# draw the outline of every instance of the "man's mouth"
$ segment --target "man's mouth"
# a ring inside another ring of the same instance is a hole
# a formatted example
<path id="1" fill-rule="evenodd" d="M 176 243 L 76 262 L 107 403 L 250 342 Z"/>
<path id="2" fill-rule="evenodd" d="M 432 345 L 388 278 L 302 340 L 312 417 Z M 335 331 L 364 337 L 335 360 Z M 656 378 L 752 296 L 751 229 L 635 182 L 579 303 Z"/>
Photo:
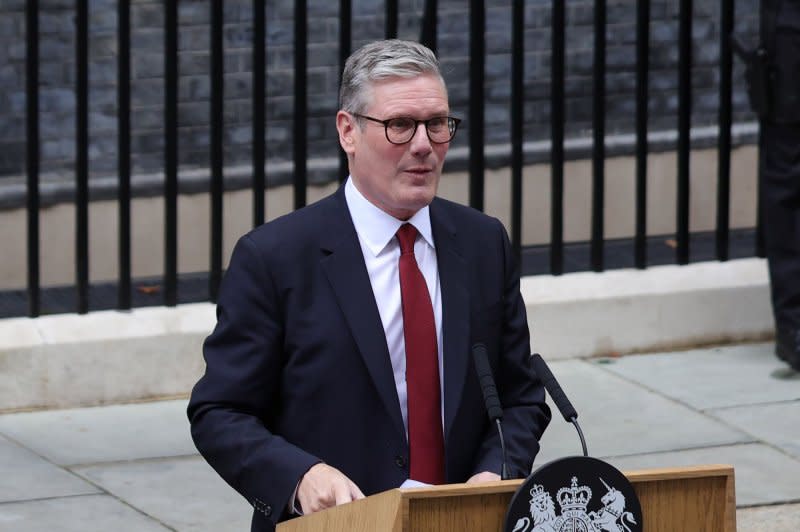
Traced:
<path id="1" fill-rule="evenodd" d="M 407 172 L 417 174 L 422 174 L 429 173 L 433 171 L 433 167 L 412 167 L 405 170 Z"/>

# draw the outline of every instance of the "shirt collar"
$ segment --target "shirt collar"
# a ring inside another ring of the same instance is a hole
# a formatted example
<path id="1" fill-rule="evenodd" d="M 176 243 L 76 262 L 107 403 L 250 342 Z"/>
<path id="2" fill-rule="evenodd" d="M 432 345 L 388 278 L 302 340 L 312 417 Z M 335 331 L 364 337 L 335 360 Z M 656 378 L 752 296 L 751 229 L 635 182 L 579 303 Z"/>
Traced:
<path id="1" fill-rule="evenodd" d="M 375 256 L 381 253 L 393 238 L 400 227 L 406 222 L 395 218 L 373 204 L 363 196 L 354 184 L 352 177 L 349 177 L 345 185 L 345 196 L 347 205 L 356 230 L 366 245 Z M 429 206 L 425 206 L 412 216 L 407 222 L 413 225 L 428 244 L 435 249 L 430 220 Z"/>

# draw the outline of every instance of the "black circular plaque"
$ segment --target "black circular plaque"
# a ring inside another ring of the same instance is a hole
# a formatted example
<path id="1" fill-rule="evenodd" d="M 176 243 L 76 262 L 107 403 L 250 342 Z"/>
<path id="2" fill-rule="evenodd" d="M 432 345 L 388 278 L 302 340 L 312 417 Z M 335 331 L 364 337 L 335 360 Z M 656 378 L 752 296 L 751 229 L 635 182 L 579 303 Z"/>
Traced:
<path id="1" fill-rule="evenodd" d="M 503 531 L 508 532 L 639 532 L 643 531 L 641 507 L 633 487 L 625 476 L 610 464 L 591 457 L 574 456 L 560 459 L 545 464 L 532 473 L 518 489 L 512 498 L 506 517 Z"/>

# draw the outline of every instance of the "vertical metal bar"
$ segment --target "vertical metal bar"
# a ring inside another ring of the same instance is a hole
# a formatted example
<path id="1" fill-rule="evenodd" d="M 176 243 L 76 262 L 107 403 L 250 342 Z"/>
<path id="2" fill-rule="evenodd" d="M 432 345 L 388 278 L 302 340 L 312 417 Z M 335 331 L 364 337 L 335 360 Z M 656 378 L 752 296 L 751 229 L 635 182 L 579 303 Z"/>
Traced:
<path id="1" fill-rule="evenodd" d="M 339 57 L 340 67 L 339 84 L 341 85 L 343 71 L 345 63 L 351 52 L 352 24 L 352 0 L 340 0 L 340 18 L 339 41 Z M 343 150 L 339 150 L 339 183 L 345 182 L 349 174 L 349 168 L 347 156 Z"/>
<path id="2" fill-rule="evenodd" d="M 437 13 L 438 11 L 437 0 L 425 0 L 423 11 L 423 18 L 420 38 L 420 42 L 436 53 L 437 49 Z"/>
<path id="3" fill-rule="evenodd" d="M 727 260 L 729 256 L 730 169 L 732 106 L 732 51 L 730 39 L 733 30 L 734 12 L 734 0 L 721 0 L 720 57 L 719 116 L 718 162 L 717 207 L 716 236 L 716 255 L 718 260 L 723 261 Z"/>
<path id="4" fill-rule="evenodd" d="M 484 207 L 484 112 L 485 18 L 485 0 L 473 0 L 470 4 L 470 98 L 469 111 L 469 173 L 470 187 L 469 202 L 472 207 L 482 211 Z"/>
<path id="5" fill-rule="evenodd" d="M 637 7 L 637 49 L 636 72 L 636 213 L 634 246 L 635 266 L 641 270 L 647 267 L 647 201 L 648 117 L 648 103 L 649 43 L 650 0 L 638 0 Z"/>
<path id="6" fill-rule="evenodd" d="M 263 224 L 266 216 L 265 197 L 266 178 L 265 174 L 266 144 L 266 108 L 265 104 L 266 92 L 266 45 L 265 38 L 266 30 L 265 7 L 266 0 L 253 0 L 253 16 L 254 20 L 253 39 L 253 54 L 252 123 L 253 140 L 252 155 L 253 177 L 252 191 L 253 195 L 253 227 Z"/>
<path id="7" fill-rule="evenodd" d="M 385 32 L 386 39 L 392 39 L 397 37 L 398 31 L 398 0 L 386 0 Z"/>
<path id="8" fill-rule="evenodd" d="M 307 108 L 307 19 L 306 0 L 296 0 L 295 5 L 294 65 L 295 75 L 294 116 L 293 133 L 294 145 L 293 149 L 294 167 L 294 208 L 298 209 L 306 205 L 307 168 L 307 135 L 306 130 Z"/>
<path id="9" fill-rule="evenodd" d="M 692 23 L 693 0 L 680 0 L 679 45 L 679 93 L 678 116 L 678 149 L 677 216 L 677 234 L 676 263 L 686 265 L 689 261 L 689 216 L 690 194 L 690 139 L 691 111 Z"/>
<path id="10" fill-rule="evenodd" d="M 88 68 L 88 0 L 77 0 L 76 5 L 76 165 L 76 233 L 75 237 L 77 305 L 77 312 L 83 314 L 89 311 L 89 291 L 88 208 Z"/>
<path id="11" fill-rule="evenodd" d="M 210 79 L 211 90 L 210 105 L 210 142 L 211 146 L 210 153 L 211 178 L 210 187 L 211 213 L 210 228 L 211 236 L 209 290 L 209 297 L 212 302 L 216 302 L 222 274 L 222 260 L 223 200 L 223 180 L 224 82 L 223 45 L 223 0 L 211 0 L 211 29 L 210 54 L 211 58 Z"/>
<path id="12" fill-rule="evenodd" d="M 512 146 L 511 161 L 512 186 L 511 197 L 511 221 L 512 247 L 518 266 L 521 266 L 522 220 L 522 201 L 523 185 L 522 181 L 523 159 L 523 150 L 524 80 L 524 2 L 514 2 L 512 10 L 512 45 L 511 100 L 511 142 Z"/>
<path id="13" fill-rule="evenodd" d="M 164 47 L 165 59 L 165 127 L 164 131 L 165 183 L 164 201 L 165 205 L 165 253 L 164 294 L 166 306 L 175 306 L 177 302 L 177 199 L 178 189 L 177 165 L 178 91 L 178 25 L 177 2 L 169 1 L 165 4 L 165 43 Z"/>
<path id="14" fill-rule="evenodd" d="M 118 233 L 119 257 L 118 308 L 123 310 L 130 309 L 132 304 L 131 283 L 131 194 L 130 175 L 131 171 L 130 140 L 130 0 L 119 0 L 118 5 L 118 82 L 117 89 L 118 111 L 117 119 L 118 127 L 118 177 L 119 181 L 118 204 Z"/>
<path id="15" fill-rule="evenodd" d="M 551 113 L 551 228 L 550 251 L 550 270 L 553 275 L 562 275 L 564 268 L 563 243 L 564 195 L 564 129 L 565 67 L 565 9 L 564 0 L 552 0 L 551 39 L 552 58 L 551 69 L 551 93 L 550 97 Z"/>
<path id="16" fill-rule="evenodd" d="M 591 266 L 593 271 L 603 271 L 604 267 L 603 251 L 604 247 L 604 196 L 605 130 L 605 77 L 606 63 L 605 59 L 606 41 L 606 0 L 595 0 L 594 13 L 593 113 L 593 146 L 592 165 L 593 169 L 592 202 Z"/>
<path id="17" fill-rule="evenodd" d="M 38 93 L 39 77 L 39 47 L 38 0 L 27 0 L 26 5 L 26 175 L 27 196 L 26 200 L 27 218 L 27 282 L 28 316 L 39 317 L 41 308 L 40 279 L 40 242 L 39 227 L 40 223 L 39 170 L 40 143 L 39 124 L 39 97 Z"/>

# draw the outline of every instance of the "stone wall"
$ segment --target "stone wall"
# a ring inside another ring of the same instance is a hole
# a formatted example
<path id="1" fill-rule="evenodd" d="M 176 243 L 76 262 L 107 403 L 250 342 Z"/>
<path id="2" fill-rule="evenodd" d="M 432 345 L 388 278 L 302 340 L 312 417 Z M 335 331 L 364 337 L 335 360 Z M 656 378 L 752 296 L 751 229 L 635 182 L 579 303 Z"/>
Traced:
<path id="1" fill-rule="evenodd" d="M 75 49 L 73 0 L 40 0 L 40 54 L 41 170 L 45 180 L 72 180 L 75 144 Z M 132 75 L 132 162 L 135 175 L 158 173 L 163 166 L 163 1 L 133 0 L 131 9 Z M 179 159 L 182 170 L 207 167 L 209 156 L 209 1 L 181 0 L 179 4 Z M 90 173 L 95 178 L 116 176 L 117 149 L 116 116 L 116 1 L 90 0 Z M 19 180 L 25 171 L 25 0 L 0 1 L 0 109 L 0 184 Z M 339 3 L 328 0 L 308 0 L 309 156 L 330 158 L 338 153 L 333 116 L 337 108 Z M 252 1 L 225 0 L 225 165 L 250 165 L 251 133 Z M 290 0 L 267 0 L 267 157 L 270 164 L 290 161 L 292 149 L 294 2 Z M 609 0 L 607 4 L 607 133 L 632 133 L 635 102 L 636 0 Z M 569 0 L 566 9 L 566 126 L 568 137 L 591 136 L 593 36 L 593 1 Z M 677 123 L 678 3 L 671 0 L 651 0 L 650 130 L 673 130 Z M 485 118 L 487 144 L 503 144 L 509 141 L 511 0 L 487 0 Z M 551 1 L 529 0 L 525 7 L 525 141 L 549 138 L 549 101 Z M 718 109 L 719 1 L 695 0 L 693 24 L 693 126 L 715 125 Z M 466 118 L 469 92 L 469 11 L 465 0 L 439 0 L 438 46 L 455 114 Z M 384 1 L 353 0 L 353 47 L 384 35 Z M 418 39 L 423 0 L 400 0 L 399 37 Z M 757 0 L 737 0 L 736 31 L 752 42 L 757 30 Z M 734 69 L 734 120 L 751 121 L 739 61 Z M 464 125 L 453 146 L 466 147 L 468 124 Z M 283 181 L 279 171 L 269 174 L 270 183 Z M 333 168 L 320 179 L 335 178 Z"/>

